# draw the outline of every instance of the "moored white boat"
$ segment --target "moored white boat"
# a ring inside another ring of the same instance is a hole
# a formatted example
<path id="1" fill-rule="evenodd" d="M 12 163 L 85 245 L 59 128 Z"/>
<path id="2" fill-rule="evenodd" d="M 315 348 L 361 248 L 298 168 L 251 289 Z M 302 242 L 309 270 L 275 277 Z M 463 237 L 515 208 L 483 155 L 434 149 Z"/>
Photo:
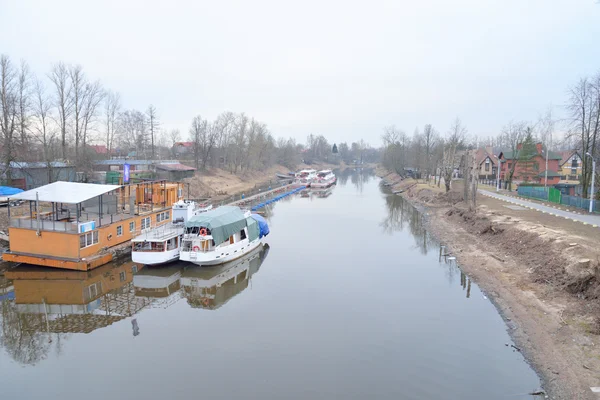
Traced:
<path id="1" fill-rule="evenodd" d="M 212 205 L 206 204 L 196 205 L 195 201 L 187 201 L 181 200 L 173 204 L 172 209 L 172 219 L 171 223 L 143 231 L 140 235 L 132 239 L 132 261 L 148 265 L 158 265 L 178 260 L 180 252 L 186 222 L 191 218 L 212 209 Z"/>
<path id="2" fill-rule="evenodd" d="M 296 175 L 294 181 L 295 184 L 310 187 L 314 180 L 316 179 L 317 175 L 317 171 L 313 169 L 306 169 L 299 171 Z"/>
<path id="3" fill-rule="evenodd" d="M 317 173 L 316 177 L 313 181 L 311 185 L 312 188 L 328 188 L 336 183 L 337 179 L 334 173 L 330 170 L 322 170 Z"/>
<path id="4" fill-rule="evenodd" d="M 267 223 L 262 217 L 247 211 L 242 211 L 239 207 L 229 206 L 223 206 L 196 216 L 187 221 L 179 258 L 181 260 L 204 266 L 221 264 L 238 258 L 251 251 L 260 245 L 261 239 L 269 233 Z"/>

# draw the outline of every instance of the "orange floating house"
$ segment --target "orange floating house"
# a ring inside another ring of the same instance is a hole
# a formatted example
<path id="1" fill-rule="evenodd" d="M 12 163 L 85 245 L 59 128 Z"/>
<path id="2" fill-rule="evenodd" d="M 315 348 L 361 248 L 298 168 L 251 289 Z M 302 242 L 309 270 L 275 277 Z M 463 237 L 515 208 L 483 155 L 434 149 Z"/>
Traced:
<path id="1" fill-rule="evenodd" d="M 3 254 L 2 258 L 7 261 L 74 270 L 87 271 L 105 264 L 112 260 L 117 250 L 141 232 L 171 222 L 171 205 L 181 199 L 183 194 L 183 183 L 169 183 L 165 181 L 154 181 L 122 186 L 67 182 L 60 181 L 11 196 L 8 209 L 9 219 L 9 251 Z M 25 201 L 18 206 L 10 205 L 17 200 Z"/>

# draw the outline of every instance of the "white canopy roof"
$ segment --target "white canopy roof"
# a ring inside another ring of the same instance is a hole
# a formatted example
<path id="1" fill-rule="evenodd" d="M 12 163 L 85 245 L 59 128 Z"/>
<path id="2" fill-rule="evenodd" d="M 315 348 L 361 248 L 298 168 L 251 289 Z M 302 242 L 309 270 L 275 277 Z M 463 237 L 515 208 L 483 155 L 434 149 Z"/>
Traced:
<path id="1" fill-rule="evenodd" d="M 58 181 L 53 183 L 20 193 L 9 196 L 12 199 L 28 200 L 35 201 L 37 192 L 40 201 L 72 204 L 77 204 L 109 192 L 122 187 L 117 185 L 106 185 Z"/>

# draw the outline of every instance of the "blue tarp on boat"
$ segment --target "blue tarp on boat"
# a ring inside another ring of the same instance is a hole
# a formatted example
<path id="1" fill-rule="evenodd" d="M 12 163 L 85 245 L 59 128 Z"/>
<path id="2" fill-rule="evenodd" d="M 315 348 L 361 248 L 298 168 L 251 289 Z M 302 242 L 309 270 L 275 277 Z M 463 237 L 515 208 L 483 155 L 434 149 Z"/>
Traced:
<path id="1" fill-rule="evenodd" d="M 9 197 L 9 196 L 23 192 L 23 190 L 22 189 L 4 186 L 0 186 L 0 197 Z"/>
<path id="2" fill-rule="evenodd" d="M 251 214 L 251 217 L 258 222 L 259 230 L 260 231 L 259 238 L 262 238 L 263 236 L 267 236 L 270 232 L 267 221 L 260 215 L 256 214 Z"/>

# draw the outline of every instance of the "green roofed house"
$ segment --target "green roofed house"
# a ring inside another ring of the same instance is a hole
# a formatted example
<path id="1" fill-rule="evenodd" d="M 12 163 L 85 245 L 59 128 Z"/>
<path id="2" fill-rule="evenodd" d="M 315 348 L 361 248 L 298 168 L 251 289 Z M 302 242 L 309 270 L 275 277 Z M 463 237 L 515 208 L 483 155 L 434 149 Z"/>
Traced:
<path id="1" fill-rule="evenodd" d="M 558 173 L 559 163 L 563 157 L 558 153 L 549 150 L 548 157 L 548 172 L 546 173 L 546 150 L 541 143 L 532 144 L 520 143 L 517 148 L 516 152 L 507 151 L 501 154 L 501 170 L 500 174 L 501 180 L 505 181 L 509 179 L 510 172 L 514 167 L 513 181 L 545 184 L 546 175 L 547 175 L 547 184 L 550 185 L 558 184 L 560 180 L 560 174 Z"/>

